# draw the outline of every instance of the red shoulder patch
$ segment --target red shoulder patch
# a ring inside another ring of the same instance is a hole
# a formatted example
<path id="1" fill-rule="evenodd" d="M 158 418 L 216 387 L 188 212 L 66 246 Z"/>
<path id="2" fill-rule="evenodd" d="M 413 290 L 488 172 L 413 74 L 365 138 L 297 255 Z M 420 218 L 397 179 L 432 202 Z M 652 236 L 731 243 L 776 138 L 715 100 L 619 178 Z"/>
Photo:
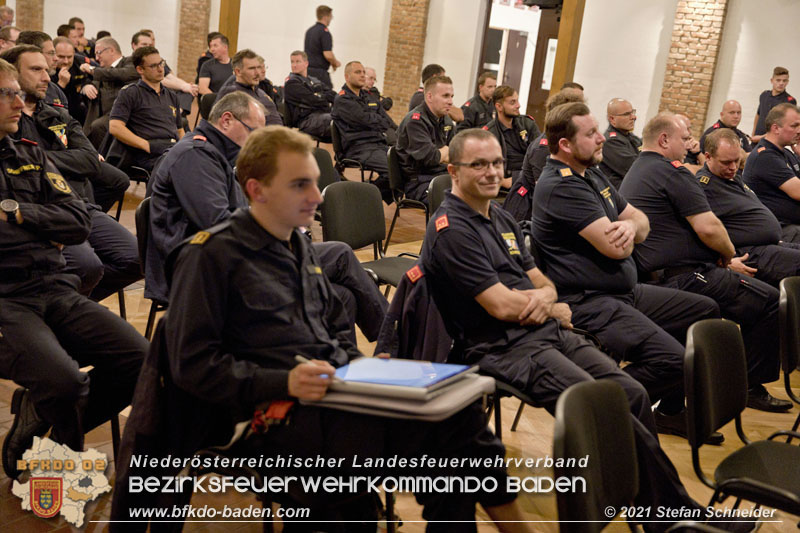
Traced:
<path id="1" fill-rule="evenodd" d="M 442 215 L 435 220 L 435 227 L 437 232 L 441 231 L 441 230 L 446 228 L 449 227 L 449 221 L 447 215 L 445 214 L 446 215 Z"/>
<path id="2" fill-rule="evenodd" d="M 795 101 L 795 98 L 791 96 L 789 96 L 788 95 L 787 100 L 791 102 L 791 101 Z"/>
<path id="3" fill-rule="evenodd" d="M 481 129 L 486 130 L 488 131 L 489 127 L 488 129 L 488 125 L 483 125 Z"/>
<path id="4" fill-rule="evenodd" d="M 207 142 L 207 138 L 205 136 L 199 135 L 194 135 L 192 139 L 195 140 L 201 140 L 205 142 Z"/>
<path id="5" fill-rule="evenodd" d="M 411 119 L 414 120 L 420 120 L 421 118 L 421 117 L 420 113 L 413 113 Z"/>
<path id="6" fill-rule="evenodd" d="M 25 138 L 21 138 L 20 140 L 21 142 L 35 146 L 39 145 L 38 144 L 38 143 L 32 140 Z"/>
<path id="7" fill-rule="evenodd" d="M 680 168 L 682 165 L 682 163 L 681 162 L 677 160 L 674 160 L 670 162 L 672 166 L 676 168 Z"/>
<path id="8" fill-rule="evenodd" d="M 535 118 L 530 115 L 527 115 L 527 117 L 535 122 Z"/>
<path id="9" fill-rule="evenodd" d="M 463 105 L 467 107 L 469 107 L 471 105 L 471 101 L 468 101 L 463 104 Z"/>
<path id="10" fill-rule="evenodd" d="M 65 106 L 62 104 L 55 102 L 54 101 L 51 105 L 58 107 L 64 108 Z"/>
<path id="11" fill-rule="evenodd" d="M 405 273 L 411 283 L 415 283 L 424 276 L 423 272 L 418 265 L 416 265 L 410 269 Z"/>
<path id="12" fill-rule="evenodd" d="M 718 129 L 720 126 L 719 122 L 716 122 L 712 127 L 712 129 Z"/>
<path id="13" fill-rule="evenodd" d="M 345 94 L 345 90 L 343 89 L 341 90 L 340 90 L 338 94 L 340 95 L 344 95 Z"/>
<path id="14" fill-rule="evenodd" d="M 329 32 L 328 28 L 326 26 L 324 29 L 325 32 Z"/>
<path id="15" fill-rule="evenodd" d="M 767 147 L 763 146 L 757 149 L 758 154 L 759 153 L 760 153 L 767 149 L 765 148 Z"/>
<path id="16" fill-rule="evenodd" d="M 546 146 L 548 145 L 548 141 L 547 138 L 544 137 L 540 140 L 539 145 L 542 146 Z"/>
<path id="17" fill-rule="evenodd" d="M 518 193 L 519 195 L 524 197 L 528 192 L 527 188 L 526 188 L 523 186 L 522 186 L 518 189 Z"/>
<path id="18" fill-rule="evenodd" d="M 88 64 L 92 62 L 91 61 L 89 57 L 85 56 L 84 57 L 84 62 Z"/>
<path id="19" fill-rule="evenodd" d="M 290 76 L 287 76 L 285 79 L 285 81 L 288 81 L 290 78 Z"/>
<path id="20" fill-rule="evenodd" d="M 616 137 L 617 135 L 617 133 L 615 132 L 610 132 L 609 135 L 609 137 Z"/>

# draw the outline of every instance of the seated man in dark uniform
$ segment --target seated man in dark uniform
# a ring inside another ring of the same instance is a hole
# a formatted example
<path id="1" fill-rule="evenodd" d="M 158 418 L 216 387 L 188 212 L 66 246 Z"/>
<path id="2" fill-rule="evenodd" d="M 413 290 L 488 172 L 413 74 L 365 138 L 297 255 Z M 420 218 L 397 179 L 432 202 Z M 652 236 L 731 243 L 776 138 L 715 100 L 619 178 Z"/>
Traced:
<path id="1" fill-rule="evenodd" d="M 302 51 L 295 51 L 290 55 L 291 65 L 291 73 L 286 79 L 284 86 L 284 100 L 287 105 L 293 107 L 293 126 L 297 127 L 302 131 L 330 143 L 331 107 L 336 96 L 335 92 L 327 88 L 317 79 L 308 75 L 308 61 L 306 53 Z"/>
<path id="2" fill-rule="evenodd" d="M 392 108 L 393 102 L 392 98 L 382 96 L 380 90 L 375 85 L 377 81 L 377 75 L 375 69 L 370 67 L 365 67 L 366 81 L 363 89 L 366 91 L 371 102 L 379 103 L 387 112 Z"/>
<path id="3" fill-rule="evenodd" d="M 676 115 L 682 122 L 683 120 L 690 133 L 690 139 L 687 141 L 686 146 L 687 151 L 683 161 L 683 166 L 689 170 L 693 174 L 700 170 L 705 163 L 705 156 L 700 147 L 700 142 L 691 135 L 692 125 L 691 119 L 686 114 L 680 113 Z"/>
<path id="4" fill-rule="evenodd" d="M 169 295 L 165 266 L 168 255 L 185 239 L 226 219 L 238 208 L 246 207 L 247 203 L 234 175 L 234 166 L 239 150 L 252 130 L 264 126 L 264 109 L 242 91 L 236 91 L 219 100 L 212 109 L 208 121 L 202 119 L 194 133 L 185 137 L 166 155 L 151 179 L 150 237 L 145 268 L 145 297 L 167 304 Z M 320 258 L 325 274 L 331 281 L 348 314 L 350 324 L 358 324 L 367 339 L 374 340 L 377 336 L 389 303 L 347 245 L 339 242 L 323 242 L 312 246 Z M 355 330 L 351 336 L 355 343 Z"/>
<path id="5" fill-rule="evenodd" d="M 345 67 L 345 83 L 334 101 L 331 115 L 340 135 L 343 153 L 345 157 L 359 161 L 366 169 L 375 170 L 379 177 L 373 182 L 379 189 L 385 203 L 389 204 L 393 203 L 393 195 L 389 184 L 386 131 L 398 127 L 381 106 L 369 100 L 367 93 L 363 89 L 366 77 L 363 65 L 357 61 L 350 61 Z"/>
<path id="6" fill-rule="evenodd" d="M 642 140 L 632 132 L 637 118 L 636 111 L 628 101 L 620 98 L 614 98 L 607 104 L 607 117 L 609 125 L 605 133 L 606 141 L 603 146 L 602 162 L 600 168 L 615 188 L 619 189 L 621 183 L 628 170 L 638 156 L 641 150 Z"/>
<path id="7" fill-rule="evenodd" d="M 636 244 L 643 242 L 649 231 L 649 222 L 643 213 L 624 199 L 596 166 L 602 156 L 602 145 L 605 140 L 587 106 L 582 103 L 570 103 L 556 107 L 547 113 L 546 134 L 551 155 L 536 185 L 533 201 L 533 239 L 542 259 L 539 267 L 555 284 L 561 301 L 571 306 L 573 325 L 595 335 L 617 362 L 628 361 L 625 371 L 644 386 L 652 403 L 661 400 L 655 416 L 659 431 L 687 437 L 683 387 L 683 368 L 684 344 L 688 327 L 697 320 L 719 317 L 719 307 L 710 298 L 680 291 L 637 283 L 637 270 L 632 254 Z"/>
<path id="8" fill-rule="evenodd" d="M 424 87 L 428 79 L 434 76 L 446 76 L 446 71 L 441 65 L 435 64 L 429 64 L 424 67 L 421 73 L 422 84 L 409 99 L 409 112 L 425 102 L 425 91 Z M 452 107 L 448 112 L 448 115 L 456 124 L 464 119 L 464 115 L 460 108 L 456 107 Z"/>
<path id="9" fill-rule="evenodd" d="M 405 190 L 406 197 L 427 203 L 427 190 L 430 182 L 435 176 L 446 172 L 448 161 L 448 145 L 454 134 L 454 124 L 447 114 L 452 106 L 453 92 L 452 80 L 445 76 L 433 76 L 425 83 L 425 101 L 407 114 L 402 121 L 398 129 L 398 137 L 396 147 L 398 159 L 406 181 Z"/>
<path id="10" fill-rule="evenodd" d="M 542 133 L 529 144 L 524 159 L 519 178 L 514 182 L 503 203 L 503 208 L 509 212 L 519 224 L 531 220 L 533 192 L 536 184 L 549 156 L 549 148 L 546 134 Z M 548 98 L 545 108 L 548 112 L 558 105 L 573 102 L 584 102 L 583 92 L 573 87 L 567 87 Z"/>
<path id="11" fill-rule="evenodd" d="M 766 124 L 766 118 L 770 110 L 777 105 L 784 103 L 788 103 L 793 105 L 797 105 L 797 100 L 786 91 L 786 87 L 789 81 L 789 70 L 783 67 L 778 66 L 773 69 L 773 76 L 769 79 L 773 89 L 763 91 L 759 97 L 759 103 L 754 121 L 753 131 L 751 137 L 752 143 L 758 143 L 769 130 L 769 128 Z"/>
<path id="12" fill-rule="evenodd" d="M 25 30 L 21 32 L 17 39 L 17 45 L 27 44 L 39 47 L 41 49 L 46 61 L 48 74 L 53 74 L 55 70 L 56 58 L 56 54 L 52 38 L 46 32 Z M 69 101 L 62 87 L 51 80 L 50 79 L 45 96 L 46 103 L 61 105 L 68 109 Z"/>
<path id="13" fill-rule="evenodd" d="M 307 136 L 280 126 L 270 126 L 251 133 L 237 160 L 237 177 L 250 202 L 250 209 L 239 209 L 223 223 L 199 234 L 175 253 L 169 315 L 166 319 L 165 339 L 172 382 L 199 407 L 181 414 L 183 421 L 196 428 L 196 442 L 183 443 L 187 451 L 214 438 L 220 445 L 230 438 L 232 424 L 251 418 L 256 409 L 267 411 L 282 408 L 291 423 L 274 425 L 244 441 L 245 456 L 322 458 L 419 457 L 426 453 L 439 457 L 503 457 L 503 444 L 491 434 L 477 402 L 442 422 L 434 423 L 376 417 L 301 404 L 301 400 L 319 400 L 330 385 L 334 368 L 362 355 L 348 337 L 346 319 L 308 239 L 296 228 L 312 224 L 315 210 L 322 200 L 316 184 L 320 173 L 312 155 L 313 143 Z M 475 503 L 480 503 L 494 520 L 521 521 L 505 525 L 516 531 L 531 531 L 506 485 L 504 468 L 482 466 L 469 474 L 497 479 L 500 484 L 495 492 L 434 491 L 417 495 L 430 531 L 474 531 L 474 523 L 463 526 L 446 522 L 474 521 Z M 354 510 L 336 507 L 336 502 L 355 495 L 307 492 L 300 501 L 312 500 L 310 521 L 348 519 Z M 379 475 L 387 469 L 353 469 L 349 464 L 335 471 L 336 475 Z M 367 524 L 347 523 L 346 531 L 376 531 L 372 515 Z M 115 519 L 131 519 L 115 490 Z M 321 470 L 290 468 L 280 471 L 290 475 L 319 475 Z M 290 496 L 303 491 L 296 480 L 287 482 Z M 446 470 L 433 468 L 419 474 L 427 476 L 445 475 Z M 298 364 L 297 353 L 313 361 Z M 324 523 L 313 528 L 330 531 Z"/>
<path id="14" fill-rule="evenodd" d="M 686 144 L 691 136 L 684 122 L 671 113 L 660 113 L 645 126 L 643 151 L 625 176 L 620 192 L 626 199 L 647 215 L 651 229 L 647 239 L 635 247 L 634 254 L 638 267 L 658 280 L 657 285 L 688 291 L 711 297 L 718 303 L 722 316 L 740 323 L 747 354 L 749 389 L 748 406 L 765 411 L 784 411 L 791 408 L 791 403 L 771 396 L 762 385 L 778 379 L 779 367 L 777 329 L 778 291 L 768 284 L 741 273 L 741 262 L 724 226 L 714 214 L 697 180 L 681 163 L 686 153 Z"/>
<path id="15" fill-rule="evenodd" d="M 706 165 L 695 175 L 714 213 L 724 225 L 744 265 L 741 272 L 776 286 L 786 277 L 800 275 L 800 244 L 781 242 L 782 227 L 774 215 L 742 180 L 738 173 L 741 150 L 737 134 L 732 129 L 720 128 L 706 138 Z"/>
<path id="16" fill-rule="evenodd" d="M 64 244 L 79 244 L 89 236 L 91 221 L 83 201 L 72 193 L 70 186 L 35 143 L 28 140 L 13 141 L 9 136 L 15 133 L 24 106 L 14 67 L 0 59 L 0 153 L 4 163 L 0 168 L 0 342 L 0 375 L 26 388 L 15 391 L 11 403 L 14 420 L 3 444 L 3 469 L 10 479 L 18 478 L 17 462 L 30 447 L 34 437 L 44 435 L 52 425 L 51 439 L 83 452 L 84 433 L 108 420 L 129 404 L 148 343 L 132 326 L 103 307 L 77 294 L 77 277 L 63 273 L 64 263 L 61 250 Z M 88 374 L 79 369 L 91 364 L 93 368 Z"/>
<path id="17" fill-rule="evenodd" d="M 283 125 L 283 121 L 274 102 L 266 92 L 259 87 L 260 75 L 260 68 L 263 63 L 263 59 L 250 49 L 244 49 L 237 52 L 231 60 L 233 67 L 234 76 L 225 83 L 217 93 L 217 100 L 234 91 L 243 91 L 260 102 L 267 110 L 266 125 Z"/>
<path id="18" fill-rule="evenodd" d="M 133 63 L 141 77 L 139 81 L 125 87 L 120 91 L 110 115 L 109 132 L 122 144 L 116 152 L 113 146 L 109 153 L 108 159 L 121 169 L 134 165 L 151 171 L 156 160 L 184 135 L 179 102 L 176 93 L 160 84 L 164 74 L 164 63 L 157 49 L 150 47 L 140 47 L 133 53 Z"/>
<path id="19" fill-rule="evenodd" d="M 457 127 L 457 131 L 477 127 L 482 127 L 487 124 L 493 119 L 495 111 L 493 101 L 493 95 L 497 85 L 496 74 L 493 72 L 484 72 L 478 79 L 478 92 L 460 107 L 464 115 L 464 120 L 459 123 Z"/>
<path id="20" fill-rule="evenodd" d="M 80 124 L 84 123 L 86 115 L 86 106 L 83 91 L 85 86 L 91 81 L 86 73 L 80 70 L 80 65 L 89 60 L 75 53 L 74 48 L 68 38 L 60 36 L 53 40 L 56 56 L 55 72 L 51 76 L 51 81 L 55 82 L 65 93 L 67 97 L 69 112 Z"/>
<path id="21" fill-rule="evenodd" d="M 727 128 L 733 130 L 739 139 L 741 148 L 744 153 L 744 158 L 753 148 L 750 138 L 742 131 L 738 127 L 741 121 L 742 115 L 742 108 L 738 101 L 734 100 L 729 100 L 724 103 L 720 114 L 720 118 L 704 132 L 700 139 L 700 148 L 705 154 L 705 139 L 711 133 L 721 128 Z"/>
<path id="22" fill-rule="evenodd" d="M 794 169 L 796 158 L 789 150 L 800 138 L 800 111 L 794 104 L 784 103 L 771 108 L 765 120 L 768 130 L 747 157 L 743 173 L 744 182 L 772 212 L 782 225 L 782 240 L 800 244 L 800 179 Z"/>
<path id="23" fill-rule="evenodd" d="M 0 55 L 18 68 L 20 87 L 26 96 L 24 109 L 15 138 L 32 140 L 38 143 L 77 195 L 85 201 L 92 223 L 92 229 L 86 242 L 64 247 L 63 254 L 67 263 L 67 272 L 77 274 L 81 279 L 80 293 L 99 301 L 142 278 L 137 243 L 134 235 L 105 212 L 127 188 L 130 180 L 124 173 L 99 159 L 99 155 L 85 136 L 76 120 L 71 117 L 63 107 L 45 102 L 46 83 L 49 78 L 44 57 L 39 48 L 31 45 L 19 45 Z"/>
<path id="24" fill-rule="evenodd" d="M 503 85 L 496 88 L 493 94 L 492 101 L 497 116 L 482 128 L 489 131 L 498 139 L 502 149 L 506 175 L 500 186 L 506 189 L 510 188 L 517 179 L 521 171 L 526 152 L 531 141 L 539 137 L 540 131 L 533 117 L 519 114 L 520 105 L 517 92 L 512 87 Z"/>
<path id="25" fill-rule="evenodd" d="M 640 479 L 639 492 L 634 499 L 635 505 L 663 505 L 669 507 L 699 509 L 681 484 L 674 467 L 659 446 L 650 402 L 643 386 L 617 367 L 616 363 L 581 337 L 570 332 L 570 309 L 565 303 L 556 303 L 557 295 L 554 285 L 536 266 L 525 244 L 520 230 L 513 218 L 491 201 L 497 195 L 503 174 L 502 151 L 495 137 L 483 130 L 475 129 L 459 133 L 451 144 L 452 163 L 448 167 L 454 186 L 428 224 L 422 255 L 427 283 L 455 345 L 452 357 L 477 365 L 485 372 L 522 390 L 552 413 L 560 393 L 575 383 L 602 378 L 610 379 L 620 384 L 628 396 L 636 441 Z M 648 531 L 667 530 L 667 523 L 644 523 Z"/>

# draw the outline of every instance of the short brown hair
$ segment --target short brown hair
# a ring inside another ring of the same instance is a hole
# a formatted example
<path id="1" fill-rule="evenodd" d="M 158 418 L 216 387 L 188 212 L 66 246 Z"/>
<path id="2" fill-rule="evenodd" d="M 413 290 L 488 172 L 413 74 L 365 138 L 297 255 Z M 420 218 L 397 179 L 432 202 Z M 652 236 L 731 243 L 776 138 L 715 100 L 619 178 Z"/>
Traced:
<path id="1" fill-rule="evenodd" d="M 437 84 L 446 84 L 453 85 L 452 79 L 447 76 L 441 75 L 435 75 L 426 80 L 424 86 L 424 92 L 427 93 L 433 91 Z"/>
<path id="2" fill-rule="evenodd" d="M 72 47 L 72 44 L 67 37 L 61 36 L 57 36 L 54 40 L 53 38 L 53 43 L 54 47 L 58 46 L 60 44 L 64 44 L 64 43 L 68 44 Z"/>
<path id="3" fill-rule="evenodd" d="M 10 63 L 1 58 L 0 59 L 0 76 L 5 75 L 11 77 L 16 80 L 18 77 L 18 72 L 16 68 Z"/>
<path id="4" fill-rule="evenodd" d="M 243 61 L 245 59 L 259 59 L 259 57 L 252 49 L 246 48 L 247 49 L 239 50 L 231 59 L 231 64 L 234 69 L 242 67 Z"/>
<path id="5" fill-rule="evenodd" d="M 716 156 L 719 146 L 722 141 L 726 141 L 733 146 L 738 147 L 742 146 L 739 138 L 733 130 L 728 128 L 720 128 L 713 132 L 706 137 L 704 144 L 705 152 L 712 156 Z"/>
<path id="6" fill-rule="evenodd" d="M 149 46 L 145 46 L 136 49 L 132 55 L 132 62 L 135 67 L 144 67 L 144 61 L 145 57 L 155 54 L 159 54 L 159 51 L 155 47 Z"/>
<path id="7" fill-rule="evenodd" d="M 317 20 L 321 20 L 322 18 L 331 14 L 333 9 L 325 5 L 321 5 L 316 8 L 316 16 Z"/>
<path id="8" fill-rule="evenodd" d="M 675 122 L 676 115 L 671 112 L 660 112 L 647 123 L 644 128 L 642 137 L 645 144 L 654 144 L 662 133 L 666 133 L 671 134 L 676 127 Z"/>
<path id="9" fill-rule="evenodd" d="M 253 178 L 267 186 L 277 172 L 278 158 L 281 152 L 290 152 L 304 155 L 313 153 L 314 143 L 308 135 L 282 126 L 271 125 L 266 127 L 257 129 L 249 135 L 236 160 L 237 179 L 242 189 L 246 194 L 246 182 Z"/>
<path id="10" fill-rule="evenodd" d="M 777 66 L 773 69 L 773 77 L 783 75 L 789 75 L 789 71 L 785 67 Z"/>
<path id="11" fill-rule="evenodd" d="M 549 97 L 546 102 L 545 107 L 546 111 L 549 111 L 560 105 L 576 102 L 585 103 L 585 98 L 575 91 L 574 88 L 568 88 L 565 90 L 563 89 L 557 93 Z"/>
<path id="12" fill-rule="evenodd" d="M 12 30 L 16 30 L 21 32 L 21 30 L 15 26 L 9 26 L 11 25 L 0 28 L 0 39 L 8 41 L 10 41 L 11 33 Z"/>
<path id="13" fill-rule="evenodd" d="M 449 157 L 451 162 L 456 163 L 461 162 L 460 160 L 463 154 L 464 145 L 469 138 L 481 141 L 492 139 L 496 139 L 496 137 L 490 132 L 481 128 L 472 128 L 463 130 L 454 136 L 449 145 Z"/>
<path id="14" fill-rule="evenodd" d="M 781 126 L 787 112 L 790 110 L 800 111 L 796 105 L 785 102 L 773 107 L 768 113 L 765 120 L 765 124 L 767 132 L 771 129 L 772 125 L 777 125 Z"/>
<path id="15" fill-rule="evenodd" d="M 290 58 L 294 56 L 302 56 L 305 61 L 308 61 L 308 56 L 306 52 L 301 50 L 296 50 L 290 53 Z"/>
<path id="16" fill-rule="evenodd" d="M 554 154 L 558 153 L 559 147 L 559 140 L 563 138 L 572 141 L 578 132 L 578 128 L 572 119 L 576 116 L 585 116 L 590 114 L 590 110 L 586 104 L 581 102 L 570 102 L 555 107 L 546 114 L 545 123 L 545 132 L 550 153 Z"/>
<path id="17" fill-rule="evenodd" d="M 484 85 L 488 79 L 492 79 L 497 80 L 497 76 L 494 72 L 488 71 L 481 74 L 478 79 L 478 85 L 479 87 Z"/>
<path id="18" fill-rule="evenodd" d="M 40 47 L 23 43 L 22 45 L 17 45 L 0 53 L 0 57 L 12 65 L 17 69 L 19 68 L 19 60 L 22 55 L 26 53 L 36 53 L 41 54 L 42 50 Z"/>
<path id="19" fill-rule="evenodd" d="M 136 45 L 138 45 L 139 39 L 142 36 L 144 36 L 152 38 L 152 35 L 146 31 L 142 30 L 141 30 L 132 35 L 131 44 Z"/>
<path id="20" fill-rule="evenodd" d="M 48 41 L 52 41 L 52 38 L 46 32 L 28 30 L 20 32 L 20 33 L 17 39 L 17 44 L 27 44 L 42 47 L 43 44 Z"/>
<path id="21" fill-rule="evenodd" d="M 513 96 L 516 91 L 514 88 L 507 85 L 501 85 L 496 88 L 493 94 L 492 99 L 493 104 L 501 103 L 505 98 Z"/>

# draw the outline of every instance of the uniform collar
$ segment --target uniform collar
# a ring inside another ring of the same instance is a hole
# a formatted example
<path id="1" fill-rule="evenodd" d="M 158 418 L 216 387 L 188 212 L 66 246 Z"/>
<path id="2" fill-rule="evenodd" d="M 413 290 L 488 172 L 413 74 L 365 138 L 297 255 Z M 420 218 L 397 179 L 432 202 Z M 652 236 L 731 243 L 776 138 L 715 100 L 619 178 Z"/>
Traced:
<path id="1" fill-rule="evenodd" d="M 447 202 L 447 206 L 449 213 L 458 214 L 468 218 L 478 218 L 484 221 L 490 221 L 487 218 L 467 204 L 466 202 L 452 193 L 452 191 L 447 191 L 445 194 L 445 199 Z M 494 202 L 490 202 L 489 213 L 491 217 L 492 211 L 495 207 Z"/>
<path id="2" fill-rule="evenodd" d="M 426 114 L 432 123 L 437 124 L 441 124 L 445 117 L 437 117 L 430 109 L 427 104 L 427 102 L 423 102 L 421 105 L 425 114 Z"/>
<path id="3" fill-rule="evenodd" d="M 159 95 L 163 94 L 165 88 L 162 82 L 160 85 L 160 92 L 157 92 L 144 81 L 141 77 L 137 83 L 137 85 L 146 89 L 150 91 L 151 93 Z"/>
<path id="4" fill-rule="evenodd" d="M 776 145 L 764 137 L 759 142 L 756 149 L 763 146 L 768 149 L 773 150 L 781 154 L 783 158 L 787 157 L 784 154 L 785 149 Z"/>
<path id="5" fill-rule="evenodd" d="M 629 135 L 633 132 L 628 132 L 617 128 L 610 124 L 609 125 L 607 131 L 608 132 L 616 132 L 620 135 L 622 135 L 626 137 L 631 136 Z"/>
<path id="6" fill-rule="evenodd" d="M 199 133 L 206 137 L 223 155 L 233 168 L 235 162 L 240 150 L 240 146 L 235 143 L 215 127 L 204 119 L 202 119 L 195 130 L 195 134 Z"/>
<path id="7" fill-rule="evenodd" d="M 342 87 L 342 91 L 346 94 L 352 95 L 356 97 L 363 97 L 367 95 L 367 92 L 363 90 L 363 89 L 359 91 L 359 94 L 357 94 L 349 88 L 349 86 L 345 83 Z"/>
<path id="8" fill-rule="evenodd" d="M 260 250 L 270 245 L 282 242 L 272 235 L 257 222 L 250 212 L 250 208 L 238 208 L 231 217 L 231 227 L 233 232 L 239 241 L 252 250 Z"/>

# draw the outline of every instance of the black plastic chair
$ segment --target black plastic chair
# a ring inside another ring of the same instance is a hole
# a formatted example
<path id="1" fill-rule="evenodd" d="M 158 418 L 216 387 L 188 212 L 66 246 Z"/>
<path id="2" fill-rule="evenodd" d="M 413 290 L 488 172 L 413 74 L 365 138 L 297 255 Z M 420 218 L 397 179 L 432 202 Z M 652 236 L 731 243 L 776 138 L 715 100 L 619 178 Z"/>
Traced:
<path id="1" fill-rule="evenodd" d="M 553 453 L 554 460 L 565 459 L 564 466 L 556 466 L 554 476 L 572 479 L 585 478 L 585 490 L 558 492 L 557 497 L 558 514 L 561 521 L 559 529 L 562 533 L 599 533 L 613 518 L 606 515 L 607 508 L 619 509 L 631 505 L 639 490 L 639 478 L 633 427 L 627 398 L 621 386 L 610 380 L 580 382 L 568 388 L 560 396 L 556 404 Z M 588 466 L 583 468 L 568 461 L 589 456 Z M 639 531 L 637 525 L 629 522 L 630 531 Z"/>
<path id="2" fill-rule="evenodd" d="M 401 209 L 406 209 L 410 208 L 423 210 L 425 214 L 425 223 L 427 227 L 430 213 L 427 205 L 421 201 L 410 199 L 405 197 L 405 185 L 406 181 L 403 175 L 395 147 L 390 147 L 387 154 L 389 169 L 389 182 L 396 208 L 385 243 L 383 250 L 384 254 L 388 249 L 389 243 L 398 217 Z"/>
<path id="3" fill-rule="evenodd" d="M 142 271 L 144 273 L 149 235 L 150 203 L 151 199 L 147 196 L 137 207 L 135 213 L 135 223 L 138 247 Z M 150 307 L 144 336 L 151 341 L 155 322 L 156 314 L 167 309 L 167 304 L 153 300 Z"/>
<path id="4" fill-rule="evenodd" d="M 688 330 L 684 366 L 688 421 L 688 439 L 691 446 L 693 467 L 700 481 L 715 491 L 708 506 L 724 501 L 729 495 L 736 498 L 735 509 L 743 499 L 800 516 L 800 478 L 797 467 L 800 463 L 800 447 L 772 440 L 777 437 L 791 435 L 800 437 L 796 432 L 778 431 L 765 440 L 752 442 L 747 439 L 742 426 L 741 413 L 746 407 L 748 385 L 746 356 L 740 330 L 736 323 L 720 319 L 707 319 L 695 323 Z M 711 434 L 733 419 L 737 433 L 745 445 L 724 458 L 717 467 L 712 480 L 703 472 L 700 462 L 699 450 Z"/>
<path id="5" fill-rule="evenodd" d="M 292 128 L 299 129 L 297 122 L 297 108 L 292 104 L 284 100 L 283 108 L 284 110 L 284 121 L 286 126 Z M 304 132 L 316 142 L 316 147 L 319 147 L 321 142 L 325 141 L 316 136 Z"/>
<path id="6" fill-rule="evenodd" d="M 207 120 L 209 116 L 217 97 L 217 93 L 210 93 L 199 96 L 199 112 L 198 116 L 206 120 Z M 196 120 L 195 127 L 199 121 L 200 120 Z"/>
<path id="7" fill-rule="evenodd" d="M 800 406 L 800 398 L 793 391 L 791 385 L 791 373 L 796 369 L 800 368 L 800 275 L 781 280 L 780 285 L 779 316 L 780 347 L 781 363 L 783 371 L 785 390 L 791 400 Z M 800 424 L 800 415 L 799 413 L 790 431 L 797 431 Z M 787 442 L 791 442 L 792 437 L 788 436 Z"/>
<path id="8" fill-rule="evenodd" d="M 401 254 L 395 257 L 386 257 L 380 243 L 386 238 L 384 213 L 380 191 L 372 184 L 345 180 L 329 185 L 321 192 L 324 200 L 321 206 L 323 241 L 343 241 L 355 250 L 372 245 L 375 260 L 361 263 L 363 267 L 370 270 L 376 274 L 380 284 L 385 284 L 395 288 L 402 277 L 414 264 L 416 257 L 412 254 Z M 389 286 L 386 291 L 388 296 Z"/>
<path id="9" fill-rule="evenodd" d="M 432 216 L 441 204 L 445 197 L 445 190 L 452 188 L 452 181 L 449 174 L 442 174 L 435 177 L 429 184 L 427 197 L 428 199 L 429 212 Z"/>
<path id="10" fill-rule="evenodd" d="M 322 148 L 316 147 L 313 152 L 314 157 L 320 171 L 320 177 L 317 185 L 320 191 L 329 185 L 336 182 L 341 181 L 341 176 L 335 168 L 328 151 Z M 315 220 L 321 221 L 321 213 L 319 207 L 315 214 Z"/>
<path id="11" fill-rule="evenodd" d="M 340 132 L 334 121 L 331 121 L 330 129 L 331 133 L 331 139 L 334 152 L 334 156 L 336 161 L 336 170 L 342 174 L 346 168 L 357 168 L 360 172 L 362 182 L 368 181 L 372 181 L 375 174 L 374 170 L 365 168 L 360 161 L 354 159 L 345 157 L 342 145 Z M 367 172 L 369 172 L 369 177 L 365 177 Z"/>
<path id="12" fill-rule="evenodd" d="M 691 521 L 682 521 L 675 524 L 668 529 L 666 533 L 724 533 L 724 530 L 709 525 Z"/>

